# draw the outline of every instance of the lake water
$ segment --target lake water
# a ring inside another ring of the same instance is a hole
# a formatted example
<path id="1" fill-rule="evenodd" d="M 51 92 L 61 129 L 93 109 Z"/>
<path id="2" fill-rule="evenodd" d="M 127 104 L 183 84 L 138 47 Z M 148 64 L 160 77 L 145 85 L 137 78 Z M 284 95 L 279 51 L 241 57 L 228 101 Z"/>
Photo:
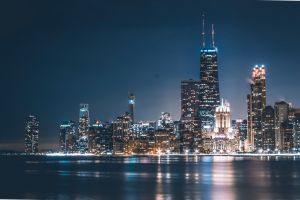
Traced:
<path id="1" fill-rule="evenodd" d="M 0 156 L 0 175 L 1 179 L 0 198 L 55 199 L 126 199 L 130 200 L 149 199 L 225 199 L 300 199 L 300 157 L 296 156 L 274 157 L 210 156 L 164 156 L 158 157 L 154 156 L 110 157 L 58 157 L 36 156 Z"/>

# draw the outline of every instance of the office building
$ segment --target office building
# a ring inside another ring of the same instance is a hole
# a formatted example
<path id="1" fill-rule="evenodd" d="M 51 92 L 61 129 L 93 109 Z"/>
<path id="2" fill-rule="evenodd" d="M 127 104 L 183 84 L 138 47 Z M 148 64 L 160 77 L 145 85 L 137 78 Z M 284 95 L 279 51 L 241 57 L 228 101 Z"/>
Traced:
<path id="1" fill-rule="evenodd" d="M 248 106 L 248 120 L 251 124 L 248 128 L 248 137 L 251 137 L 247 140 L 251 143 L 247 145 L 251 148 L 248 150 L 253 151 L 259 151 L 263 149 L 263 144 L 262 121 L 262 113 L 266 105 L 266 73 L 264 65 L 261 65 L 259 68 L 257 65 L 253 68 L 252 73 L 252 81 L 250 86 L 251 92 L 250 96 L 247 96 Z"/>
<path id="2" fill-rule="evenodd" d="M 60 125 L 59 130 L 60 128 L 59 138 L 60 150 L 65 153 L 71 153 L 76 151 L 76 141 L 75 122 L 73 121 L 63 121 Z"/>
<path id="3" fill-rule="evenodd" d="M 30 115 L 29 115 L 26 122 L 25 127 L 25 153 L 36 153 L 38 152 L 39 134 L 39 121 L 36 116 Z"/>
<path id="4" fill-rule="evenodd" d="M 263 151 L 268 152 L 274 151 L 275 149 L 275 112 L 272 106 L 266 106 L 263 111 L 263 119 L 262 123 L 263 135 Z"/>
<path id="5" fill-rule="evenodd" d="M 89 108 L 88 104 L 80 104 L 79 119 L 78 130 L 78 134 L 77 147 L 80 152 L 87 152 L 88 150 L 88 136 L 90 119 L 89 116 Z"/>
<path id="6" fill-rule="evenodd" d="M 203 43 L 202 48 L 200 54 L 200 85 L 199 108 L 199 115 L 203 132 L 203 133 L 208 132 L 213 132 L 214 124 L 214 116 L 216 107 L 220 105 L 219 79 L 218 76 L 218 50 L 215 46 L 214 41 L 214 30 L 212 25 L 212 47 L 205 47 L 205 42 L 204 19 L 203 21 L 203 28 L 202 37 Z"/>

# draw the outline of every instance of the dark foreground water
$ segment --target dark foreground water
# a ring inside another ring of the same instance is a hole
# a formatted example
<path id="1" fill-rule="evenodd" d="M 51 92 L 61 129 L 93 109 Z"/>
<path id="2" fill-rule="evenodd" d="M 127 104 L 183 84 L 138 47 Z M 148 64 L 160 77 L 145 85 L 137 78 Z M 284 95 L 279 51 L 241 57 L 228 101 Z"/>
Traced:
<path id="1" fill-rule="evenodd" d="M 16 198 L 39 199 L 43 198 L 58 199 L 127 199 L 132 200 L 141 199 L 226 199 L 300 199 L 300 157 L 242 157 L 220 156 L 168 156 L 157 157 L 153 156 L 117 157 L 70 157 L 0 156 L 0 198 Z"/>

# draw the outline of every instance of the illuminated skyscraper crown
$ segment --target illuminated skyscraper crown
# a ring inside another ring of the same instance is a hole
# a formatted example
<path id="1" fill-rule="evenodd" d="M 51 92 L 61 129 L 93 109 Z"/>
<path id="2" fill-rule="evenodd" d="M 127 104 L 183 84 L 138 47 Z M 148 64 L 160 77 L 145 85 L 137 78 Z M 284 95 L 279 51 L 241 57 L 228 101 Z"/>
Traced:
<path id="1" fill-rule="evenodd" d="M 263 65 L 262 64 L 259 68 L 258 65 L 255 65 L 255 66 L 252 71 L 252 77 L 253 79 L 260 78 L 265 78 L 265 74 L 266 74 L 265 70 L 265 66 Z"/>
<path id="2" fill-rule="evenodd" d="M 230 112 L 230 107 L 229 103 L 225 101 L 226 102 L 224 102 L 223 98 L 221 101 L 221 105 L 220 105 L 216 108 L 216 112 L 220 113 L 220 112 L 224 113 L 225 112 Z"/>

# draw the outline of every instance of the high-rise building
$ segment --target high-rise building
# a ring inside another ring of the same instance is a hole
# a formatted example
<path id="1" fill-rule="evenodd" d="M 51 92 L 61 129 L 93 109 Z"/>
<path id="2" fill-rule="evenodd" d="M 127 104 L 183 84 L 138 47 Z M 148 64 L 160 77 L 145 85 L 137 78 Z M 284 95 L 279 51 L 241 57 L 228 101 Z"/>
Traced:
<path id="1" fill-rule="evenodd" d="M 278 150 L 282 151 L 284 148 L 284 133 L 285 128 L 288 128 L 289 116 L 289 107 L 290 107 L 288 103 L 284 101 L 279 101 L 281 102 L 275 102 L 275 107 L 274 105 L 275 111 L 275 146 L 277 149 Z"/>
<path id="2" fill-rule="evenodd" d="M 156 150 L 159 150 L 156 148 L 161 148 L 163 147 L 162 151 L 168 151 L 172 152 L 177 151 L 177 143 L 175 129 L 174 123 L 171 117 L 171 114 L 167 112 L 162 112 L 160 119 L 157 122 L 157 126 L 155 132 Z M 168 137 L 169 141 L 167 144 L 166 140 L 168 134 Z"/>
<path id="3" fill-rule="evenodd" d="M 212 135 L 213 141 L 213 151 L 216 152 L 229 152 L 234 151 L 238 149 L 238 143 L 233 134 L 230 117 L 230 107 L 229 103 L 225 102 L 222 99 L 221 105 L 220 105 L 216 108 L 215 115 L 215 121 L 214 134 Z"/>
<path id="4" fill-rule="evenodd" d="M 160 119 L 157 122 L 157 129 L 164 129 L 171 133 L 172 134 L 174 134 L 174 125 L 173 121 L 171 117 L 171 114 L 168 112 L 162 112 Z"/>
<path id="5" fill-rule="evenodd" d="M 182 118 L 179 124 L 179 132 L 180 152 L 183 153 L 197 153 L 202 151 L 202 147 L 201 128 L 200 121 L 198 118 L 194 118 L 190 117 L 192 118 Z"/>
<path id="6" fill-rule="evenodd" d="M 131 126 L 129 131 L 130 131 L 131 138 L 133 141 L 133 153 L 144 153 L 144 154 L 148 153 L 153 154 L 155 153 L 155 122 L 138 122 L 140 123 L 136 123 Z"/>
<path id="7" fill-rule="evenodd" d="M 262 123 L 263 133 L 263 150 L 268 152 L 270 151 L 274 151 L 275 149 L 275 114 L 274 110 L 272 106 L 266 106 L 264 110 L 263 111 L 263 119 Z"/>
<path id="8" fill-rule="evenodd" d="M 130 113 L 125 113 L 124 115 L 117 118 L 118 119 L 112 122 L 113 138 L 113 152 L 116 154 L 132 153 L 132 149 L 129 149 L 128 145 L 130 134 L 129 130 L 131 126 L 131 118 L 129 114 Z"/>
<path id="9" fill-rule="evenodd" d="M 249 93 L 247 96 L 247 140 L 245 144 L 245 150 L 250 152 L 254 150 L 254 142 L 253 127 L 252 118 L 253 120 L 252 103 L 252 97 Z"/>
<path id="10" fill-rule="evenodd" d="M 219 79 L 218 76 L 218 60 L 217 58 L 218 50 L 215 46 L 214 41 L 214 30 L 212 25 L 212 47 L 206 47 L 204 39 L 204 19 L 203 22 L 203 34 L 202 32 L 203 39 L 203 43 L 200 55 L 200 82 L 199 115 L 203 132 L 212 132 L 214 125 L 214 116 L 216 107 L 220 105 Z"/>
<path id="11" fill-rule="evenodd" d="M 263 143 L 262 122 L 262 116 L 263 118 L 262 112 L 266 105 L 266 74 L 264 65 L 263 64 L 260 68 L 257 65 L 253 68 L 252 73 L 251 92 L 250 96 L 247 97 L 248 101 L 248 115 L 248 121 L 252 122 L 251 126 L 248 126 L 248 134 L 249 137 L 253 137 L 254 141 L 252 143 L 252 138 L 248 139 L 252 144 L 249 145 L 251 149 L 250 148 L 251 151 L 255 150 L 258 151 L 263 149 Z M 250 127 L 251 130 L 249 130 Z"/>
<path id="12" fill-rule="evenodd" d="M 37 153 L 38 151 L 39 132 L 39 121 L 35 116 L 31 115 L 29 115 L 26 122 L 25 129 L 25 153 Z"/>
<path id="13" fill-rule="evenodd" d="M 134 117 L 135 101 L 135 97 L 133 93 L 130 93 L 128 97 L 128 111 L 131 118 L 132 123 L 134 123 Z"/>
<path id="14" fill-rule="evenodd" d="M 296 112 L 294 115 L 293 124 L 293 137 L 294 149 L 296 152 L 300 152 L 300 112 Z"/>
<path id="15" fill-rule="evenodd" d="M 89 125 L 90 121 L 89 114 L 89 108 L 88 104 L 80 104 L 79 118 L 78 131 L 78 136 L 77 147 L 80 152 L 84 152 L 88 151 L 88 141 Z"/>
<path id="16" fill-rule="evenodd" d="M 76 151 L 76 139 L 75 122 L 73 121 L 63 121 L 60 126 L 59 141 L 61 150 L 66 153 L 70 153 Z"/>
<path id="17" fill-rule="evenodd" d="M 98 120 L 90 126 L 89 131 L 89 143 L 88 148 L 89 146 L 89 152 L 96 154 L 104 154 L 111 153 L 112 151 L 112 127 L 110 123 L 102 123 Z"/>
<path id="18" fill-rule="evenodd" d="M 239 119 L 235 119 L 237 120 L 232 120 L 232 130 L 238 144 L 238 147 L 239 151 L 245 151 L 245 144 L 247 136 L 247 120 Z"/>
<path id="19" fill-rule="evenodd" d="M 181 81 L 181 119 L 189 119 L 198 117 L 199 102 L 200 88 L 200 83 L 201 82 L 190 79 L 189 80 L 185 80 Z"/>

